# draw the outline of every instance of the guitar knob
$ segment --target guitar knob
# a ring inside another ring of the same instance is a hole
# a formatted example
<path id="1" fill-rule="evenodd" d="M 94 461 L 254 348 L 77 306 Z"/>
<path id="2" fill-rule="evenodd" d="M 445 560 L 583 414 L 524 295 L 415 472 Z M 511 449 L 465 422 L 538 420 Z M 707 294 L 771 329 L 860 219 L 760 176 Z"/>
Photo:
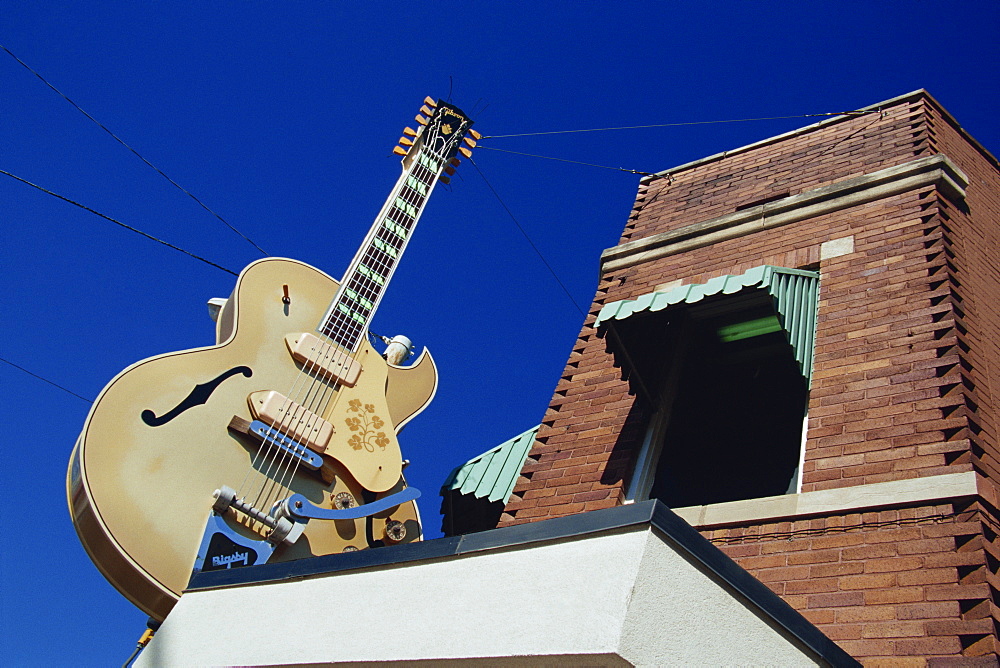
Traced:
<path id="1" fill-rule="evenodd" d="M 385 536 L 388 541 L 395 543 L 402 541 L 406 536 L 406 528 L 403 523 L 395 520 L 390 520 L 386 522 L 385 531 Z"/>
<path id="2" fill-rule="evenodd" d="M 343 510 L 355 507 L 356 503 L 355 499 L 352 494 L 345 492 L 340 492 L 335 495 L 332 500 L 332 505 L 334 509 Z"/>

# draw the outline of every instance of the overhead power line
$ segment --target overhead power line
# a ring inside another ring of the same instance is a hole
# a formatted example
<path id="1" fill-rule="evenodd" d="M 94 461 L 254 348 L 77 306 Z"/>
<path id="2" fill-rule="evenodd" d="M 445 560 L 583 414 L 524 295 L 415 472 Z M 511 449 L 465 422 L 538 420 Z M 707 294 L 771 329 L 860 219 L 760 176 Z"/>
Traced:
<path id="1" fill-rule="evenodd" d="M 209 207 L 191 192 L 184 188 L 144 157 L 136 150 L 63 93 L 36 71 L 14 54 L 5 46 L 0 43 L 0 48 L 7 53 L 25 68 L 33 74 L 48 87 L 60 96 L 114 139 L 179 190 L 187 195 L 209 213 L 215 217 L 234 232 L 243 238 L 265 256 L 269 255 L 262 248 Z"/>
<path id="2" fill-rule="evenodd" d="M 658 124 L 581 129 L 548 131 L 495 135 L 483 135 L 482 140 L 491 139 L 548 135 L 641 129 L 649 129 L 669 127 L 701 125 L 776 120 L 846 115 L 863 115 L 877 113 L 882 113 L 881 110 L 853 110 L 840 112 L 829 112 L 783 116 L 735 119 L 702 121 L 680 122 Z"/>
<path id="3" fill-rule="evenodd" d="M 207 259 L 149 234 L 69 198 L 54 192 L 0 168 L 0 173 L 8 176 L 16 180 L 89 212 L 124 228 L 151 240 L 187 255 L 202 262 L 238 277 L 238 273 L 231 270 Z"/>

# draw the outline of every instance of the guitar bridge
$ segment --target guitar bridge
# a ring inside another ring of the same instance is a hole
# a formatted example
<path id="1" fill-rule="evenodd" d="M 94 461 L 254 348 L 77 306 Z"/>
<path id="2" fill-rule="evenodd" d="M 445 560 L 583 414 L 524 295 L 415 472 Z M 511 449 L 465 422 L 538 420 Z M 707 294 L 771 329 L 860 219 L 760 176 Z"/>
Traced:
<path id="1" fill-rule="evenodd" d="M 249 421 L 234 415 L 227 428 L 231 431 L 250 437 L 259 442 L 275 446 L 283 452 L 291 456 L 307 469 L 314 471 L 320 470 L 323 465 L 323 458 L 314 452 L 285 435 L 275 428 L 267 425 L 259 420 Z"/>

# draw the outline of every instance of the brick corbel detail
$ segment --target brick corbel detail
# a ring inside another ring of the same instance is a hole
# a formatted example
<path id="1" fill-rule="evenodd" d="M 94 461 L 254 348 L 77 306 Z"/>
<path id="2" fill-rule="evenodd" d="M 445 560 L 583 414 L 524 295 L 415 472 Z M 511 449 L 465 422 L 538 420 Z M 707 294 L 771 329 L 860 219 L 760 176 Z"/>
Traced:
<path id="1" fill-rule="evenodd" d="M 606 273 L 764 230 L 782 226 L 933 185 L 948 198 L 957 201 L 964 200 L 968 178 L 946 155 L 939 154 L 914 160 L 869 174 L 849 179 L 733 213 L 622 244 L 604 251 L 601 258 L 601 272 Z"/>

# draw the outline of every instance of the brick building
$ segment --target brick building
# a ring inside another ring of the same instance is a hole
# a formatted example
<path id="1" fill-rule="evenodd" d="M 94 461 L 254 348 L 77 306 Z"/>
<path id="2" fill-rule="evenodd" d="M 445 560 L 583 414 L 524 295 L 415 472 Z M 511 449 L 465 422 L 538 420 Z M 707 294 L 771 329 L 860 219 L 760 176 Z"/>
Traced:
<path id="1" fill-rule="evenodd" d="M 1000 437 L 994 391 L 1000 392 L 1000 176 L 997 162 L 926 91 L 918 91 L 865 109 L 644 178 L 618 246 L 603 252 L 595 299 L 499 522 L 502 527 L 658 498 L 854 656 L 866 662 L 879 657 L 940 657 L 949 662 L 996 665 L 998 608 Z"/>

